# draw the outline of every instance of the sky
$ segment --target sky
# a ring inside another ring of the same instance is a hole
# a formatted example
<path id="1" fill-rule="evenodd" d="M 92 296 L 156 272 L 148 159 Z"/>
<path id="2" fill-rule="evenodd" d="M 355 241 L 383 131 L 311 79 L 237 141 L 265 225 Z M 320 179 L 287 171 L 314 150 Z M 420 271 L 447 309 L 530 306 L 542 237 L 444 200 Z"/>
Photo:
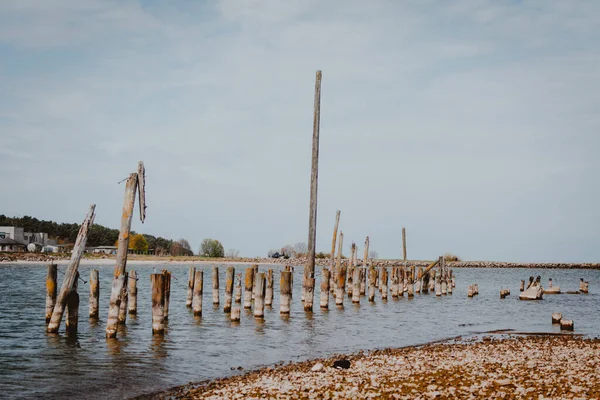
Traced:
<path id="1" fill-rule="evenodd" d="M 125 185 L 117 183 L 136 170 L 138 159 L 146 163 L 147 222 L 134 219 L 132 230 L 175 239 L 186 238 L 196 251 L 203 238 L 214 238 L 245 256 L 266 256 L 267 250 L 307 240 L 315 70 L 322 70 L 317 251 L 330 251 L 335 212 L 340 209 L 345 252 L 354 240 L 361 252 L 366 235 L 381 258 L 401 258 L 401 229 L 407 227 L 408 259 L 431 259 L 449 251 L 466 260 L 600 262 L 600 156 L 600 1 L 523 1 L 467 0 L 458 1 L 252 0 L 187 1 L 77 0 L 3 0 L 0 4 L 0 170 L 1 179 L 0 214 L 81 223 L 91 203 L 96 203 L 96 223 L 118 229 Z"/>

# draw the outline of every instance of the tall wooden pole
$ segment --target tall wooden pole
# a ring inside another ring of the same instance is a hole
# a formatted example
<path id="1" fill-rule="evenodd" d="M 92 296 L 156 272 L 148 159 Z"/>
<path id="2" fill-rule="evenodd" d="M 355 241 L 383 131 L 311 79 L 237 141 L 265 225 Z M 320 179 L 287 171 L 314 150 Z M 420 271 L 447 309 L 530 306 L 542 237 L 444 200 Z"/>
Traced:
<path id="1" fill-rule="evenodd" d="M 402 234 L 403 252 L 403 261 L 405 262 L 407 261 L 407 257 L 406 238 L 406 231 L 404 227 L 402 229 Z"/>
<path id="2" fill-rule="evenodd" d="M 363 264 L 366 268 L 368 265 L 368 261 L 369 243 L 369 237 L 367 236 L 365 241 L 364 256 Z"/>
<path id="3" fill-rule="evenodd" d="M 338 231 L 341 212 L 342 211 L 338 210 L 336 212 L 336 219 L 334 227 L 332 242 L 332 246 L 330 256 L 330 260 L 331 260 L 330 264 L 333 268 L 334 264 L 336 247 L 337 233 Z"/>
<path id="4" fill-rule="evenodd" d="M 319 149 L 320 108 L 321 86 L 322 74 L 320 70 L 316 70 L 316 75 L 314 101 L 314 112 L 313 129 L 312 152 L 311 178 L 310 187 L 310 200 L 309 223 L 308 252 L 308 257 L 304 273 L 306 278 L 314 278 L 315 258 L 316 234 L 317 212 L 318 167 Z"/>

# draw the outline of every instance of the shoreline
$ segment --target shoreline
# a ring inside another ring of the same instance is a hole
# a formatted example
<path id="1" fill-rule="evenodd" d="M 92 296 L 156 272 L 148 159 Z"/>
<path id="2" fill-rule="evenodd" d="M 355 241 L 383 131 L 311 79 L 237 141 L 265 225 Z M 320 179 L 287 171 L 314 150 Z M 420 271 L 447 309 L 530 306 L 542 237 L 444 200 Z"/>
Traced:
<path id="1" fill-rule="evenodd" d="M 364 351 L 286 364 L 282 362 L 237 375 L 192 383 L 134 397 L 134 399 L 197 398 L 215 399 L 220 398 L 394 398 L 406 399 L 419 398 L 428 399 L 454 397 L 489 398 L 494 397 L 505 398 L 600 398 L 600 371 L 596 367 L 600 361 L 600 339 L 583 337 L 576 334 L 554 334 L 501 331 L 493 331 L 469 336 L 459 336 L 412 346 Z M 334 360 L 346 359 L 351 363 L 348 369 L 333 368 Z"/>
<path id="2" fill-rule="evenodd" d="M 126 263 L 139 265 L 174 264 L 221 264 L 225 265 L 238 264 L 283 265 L 301 266 L 307 262 L 305 258 L 276 259 L 268 258 L 241 258 L 237 259 L 221 258 L 206 258 L 194 256 L 188 257 L 154 256 L 140 255 L 131 254 Z M 447 261 L 446 265 L 450 268 L 514 268 L 537 269 L 571 269 L 600 270 L 600 263 L 524 263 L 489 261 Z M 21 264 L 44 265 L 52 262 L 61 265 L 69 264 L 69 257 L 40 254 L 24 253 L 0 253 L 0 266 L 11 264 Z M 382 267 L 401 266 L 405 264 L 417 267 L 427 267 L 431 261 L 423 260 L 409 260 L 405 262 L 401 260 L 373 260 L 373 265 Z M 116 258 L 109 256 L 104 257 L 85 257 L 80 260 L 80 265 L 107 265 L 114 264 Z M 330 259 L 315 259 L 315 266 L 329 267 Z M 342 260 L 342 264 L 347 263 L 347 260 Z"/>

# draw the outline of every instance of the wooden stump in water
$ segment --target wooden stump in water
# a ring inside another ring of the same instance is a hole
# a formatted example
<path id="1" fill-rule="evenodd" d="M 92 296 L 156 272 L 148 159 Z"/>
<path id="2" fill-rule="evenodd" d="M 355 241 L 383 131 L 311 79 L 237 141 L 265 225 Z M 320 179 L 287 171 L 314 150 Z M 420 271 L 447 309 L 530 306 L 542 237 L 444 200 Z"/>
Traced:
<path id="1" fill-rule="evenodd" d="M 242 295 L 242 275 L 241 273 L 237 275 L 237 279 L 235 289 L 235 300 L 234 298 L 235 303 L 241 303 Z"/>
<path id="2" fill-rule="evenodd" d="M 381 276 L 380 280 L 381 292 L 382 300 L 388 298 L 388 272 L 387 270 L 384 266 L 381 271 Z"/>
<path id="3" fill-rule="evenodd" d="M 273 269 L 268 269 L 266 280 L 265 302 L 265 306 L 272 307 L 273 297 L 273 283 L 274 285 L 273 276 Z"/>
<path id="4" fill-rule="evenodd" d="M 121 292 L 119 308 L 118 319 L 118 323 L 122 325 L 126 324 L 127 311 L 128 301 L 128 283 L 129 275 L 126 271 L 123 276 L 124 276 L 123 288 L 122 288 Z"/>
<path id="5" fill-rule="evenodd" d="M 429 282 L 428 291 L 433 292 L 435 292 L 436 284 L 436 271 L 432 269 L 432 270 L 429 271 Z"/>
<path id="6" fill-rule="evenodd" d="M 397 298 L 399 293 L 398 276 L 398 268 L 396 267 L 392 267 L 391 274 L 391 286 L 390 284 L 391 294 L 392 298 Z"/>
<path id="7" fill-rule="evenodd" d="M 376 290 L 375 285 L 377 272 L 374 268 L 370 268 L 369 271 L 369 290 L 368 301 L 370 302 L 374 302 L 375 300 L 375 292 Z"/>
<path id="8" fill-rule="evenodd" d="M 265 274 L 262 272 L 258 272 L 255 277 L 255 289 L 256 287 L 254 306 L 254 318 L 264 318 L 264 303 L 266 286 L 265 283 Z"/>
<path id="9" fill-rule="evenodd" d="M 525 289 L 525 280 L 521 280 L 520 283 L 520 290 L 522 293 Z"/>
<path id="10" fill-rule="evenodd" d="M 442 281 L 441 283 L 442 278 L 441 273 L 437 273 L 436 275 L 435 286 L 435 290 L 436 296 L 441 296 L 442 294 Z"/>
<path id="11" fill-rule="evenodd" d="M 164 284 L 164 288 L 165 292 L 164 297 L 164 320 L 168 320 L 169 316 L 170 293 L 171 281 L 171 273 L 167 270 L 163 270 L 162 272 L 165 277 Z"/>
<path id="12" fill-rule="evenodd" d="M 230 317 L 231 321 L 240 321 L 241 309 L 238 307 L 233 307 L 231 310 Z"/>
<path id="13" fill-rule="evenodd" d="M 560 324 L 560 323 L 562 319 L 562 314 L 558 312 L 556 312 L 552 314 L 552 324 Z"/>
<path id="14" fill-rule="evenodd" d="M 77 291 L 78 285 L 79 273 L 77 272 L 75 281 L 74 281 L 71 292 L 69 294 L 67 299 L 66 312 L 66 334 L 76 334 L 78 329 L 78 312 L 80 300 Z"/>
<path id="15" fill-rule="evenodd" d="M 46 281 L 46 304 L 45 313 L 46 325 L 50 322 L 56 301 L 57 295 L 57 264 L 49 264 L 48 269 Z M 91 301 L 90 306 L 91 308 Z M 96 313 L 97 315 L 97 308 Z M 91 286 L 91 280 L 90 283 Z"/>
<path id="16" fill-rule="evenodd" d="M 510 295 L 510 290 L 508 289 L 501 289 L 500 292 L 500 298 L 503 299 L 508 295 Z"/>
<path id="17" fill-rule="evenodd" d="M 329 269 L 323 267 L 322 272 L 322 278 L 320 288 L 320 309 L 328 309 L 329 295 L 329 291 L 330 273 Z"/>
<path id="18" fill-rule="evenodd" d="M 473 284 L 473 291 L 474 295 L 478 295 L 479 294 L 478 289 L 478 284 Z"/>
<path id="19" fill-rule="evenodd" d="M 304 311 L 313 311 L 314 292 L 315 282 L 315 278 L 311 278 L 309 277 L 304 279 L 304 285 L 303 283 L 305 296 L 304 307 Z"/>
<path id="20" fill-rule="evenodd" d="M 574 324 L 573 320 L 569 320 L 561 319 L 560 324 L 560 330 L 564 330 L 573 331 L 574 329 Z"/>
<path id="21" fill-rule="evenodd" d="M 190 308 L 192 307 L 194 286 L 195 274 L 196 268 L 192 266 L 189 267 L 188 278 L 188 286 L 186 302 L 186 307 Z"/>
<path id="22" fill-rule="evenodd" d="M 579 291 L 582 293 L 587 294 L 589 293 L 589 282 L 583 280 L 585 279 L 581 278 L 580 281 L 580 287 Z"/>
<path id="23" fill-rule="evenodd" d="M 353 271 L 353 286 L 352 299 L 352 303 L 359 304 L 360 302 L 360 296 L 361 274 L 361 269 L 359 268 L 354 268 Z"/>
<path id="24" fill-rule="evenodd" d="M 259 268 L 258 264 L 253 264 L 255 265 L 252 265 L 253 270 L 252 273 L 252 280 L 253 284 L 252 291 L 252 300 L 254 300 L 256 295 L 255 277 L 258 272 L 258 268 Z"/>
<path id="25" fill-rule="evenodd" d="M 89 306 L 89 317 L 96 319 L 99 317 L 99 294 L 100 290 L 99 277 L 99 271 L 93 268 L 90 272 L 90 283 Z"/>
<path id="26" fill-rule="evenodd" d="M 422 288 L 423 270 L 422 266 L 421 268 L 420 266 L 417 273 L 417 278 L 415 286 L 415 291 L 416 293 L 420 293 Z"/>
<path id="27" fill-rule="evenodd" d="M 467 294 L 469 298 L 473 297 L 474 293 L 473 295 L 473 285 L 469 285 L 467 290 Z"/>
<path id="28" fill-rule="evenodd" d="M 346 278 L 346 274 L 347 270 L 346 266 L 340 266 L 338 273 L 336 291 L 336 295 L 335 302 L 337 307 L 343 307 L 344 293 Z"/>
<path id="29" fill-rule="evenodd" d="M 429 272 L 425 272 L 427 273 L 423 273 L 422 280 L 421 289 L 421 293 L 428 293 L 429 291 L 429 281 L 430 277 Z"/>
<path id="30" fill-rule="evenodd" d="M 137 315 L 137 274 L 135 270 L 130 270 L 128 277 L 128 304 L 127 309 L 128 307 L 128 313 L 132 315 Z"/>
<path id="31" fill-rule="evenodd" d="M 231 312 L 232 302 L 232 297 L 233 293 L 234 285 L 235 270 L 233 266 L 228 266 L 226 270 L 225 303 L 224 308 L 224 312 L 227 313 Z"/>
<path id="32" fill-rule="evenodd" d="M 217 266 L 213 266 L 212 269 L 212 299 L 213 305 L 218 305 L 219 303 L 219 270 Z"/>
<path id="33" fill-rule="evenodd" d="M 411 277 L 409 276 L 408 280 L 407 293 L 407 297 L 410 298 L 414 297 L 414 283 Z"/>
<path id="34" fill-rule="evenodd" d="M 194 283 L 193 296 L 192 307 L 194 316 L 202 316 L 203 296 L 203 271 L 198 269 L 195 273 Z"/>
<path id="35" fill-rule="evenodd" d="M 162 274 L 151 274 L 152 298 L 152 331 L 153 335 L 163 335 L 165 330 L 164 315 L 165 285 L 165 275 L 161 273 Z M 202 271 L 200 271 L 195 274 L 202 273 Z M 200 304 L 200 311 L 201 309 L 201 302 Z"/>
<path id="36" fill-rule="evenodd" d="M 254 267 L 248 267 L 245 271 L 244 299 L 244 309 L 251 309 L 252 305 L 253 292 L 254 284 Z"/>
<path id="37" fill-rule="evenodd" d="M 360 296 L 364 296 L 366 293 L 366 269 L 364 268 L 359 268 L 360 279 L 359 284 L 359 294 Z"/>
<path id="38" fill-rule="evenodd" d="M 280 314 L 290 314 L 290 303 L 292 290 L 291 283 L 291 271 L 282 271 L 280 279 Z"/>

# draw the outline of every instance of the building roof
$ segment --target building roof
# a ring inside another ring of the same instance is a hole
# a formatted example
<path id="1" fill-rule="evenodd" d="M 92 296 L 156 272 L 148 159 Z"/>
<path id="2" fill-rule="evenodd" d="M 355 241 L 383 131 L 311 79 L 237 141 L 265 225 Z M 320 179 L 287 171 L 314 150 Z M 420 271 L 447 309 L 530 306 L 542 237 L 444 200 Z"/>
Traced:
<path id="1" fill-rule="evenodd" d="M 0 238 L 0 245 L 15 245 L 25 247 L 25 245 L 21 243 L 10 238 Z"/>

